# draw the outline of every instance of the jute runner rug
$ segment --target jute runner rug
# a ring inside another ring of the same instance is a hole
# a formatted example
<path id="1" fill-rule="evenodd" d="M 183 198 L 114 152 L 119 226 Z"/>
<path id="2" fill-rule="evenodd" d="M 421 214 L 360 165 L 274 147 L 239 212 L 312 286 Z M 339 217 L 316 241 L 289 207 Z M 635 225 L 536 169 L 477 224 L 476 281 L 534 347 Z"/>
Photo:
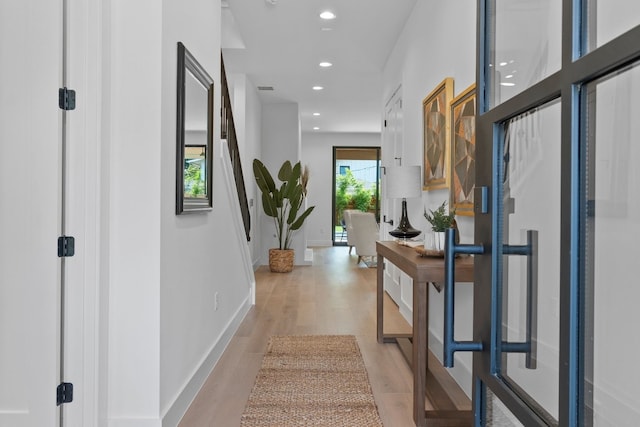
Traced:
<path id="1" fill-rule="evenodd" d="M 297 426 L 340 426 L 349 427 L 382 426 L 364 364 L 355 336 L 271 336 L 262 364 L 241 420 L 241 427 L 276 426 L 280 427 Z"/>

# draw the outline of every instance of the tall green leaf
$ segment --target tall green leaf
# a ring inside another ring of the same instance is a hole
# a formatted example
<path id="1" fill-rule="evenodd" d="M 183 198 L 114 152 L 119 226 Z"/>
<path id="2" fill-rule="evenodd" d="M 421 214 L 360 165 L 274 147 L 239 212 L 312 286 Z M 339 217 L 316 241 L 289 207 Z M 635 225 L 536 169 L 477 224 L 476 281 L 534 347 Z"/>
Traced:
<path id="1" fill-rule="evenodd" d="M 284 193 L 286 197 L 291 198 L 295 187 L 299 185 L 300 176 L 301 172 L 301 166 L 299 161 L 293 167 L 288 175 L 286 179 L 286 187 Z"/>
<path id="2" fill-rule="evenodd" d="M 292 171 L 292 167 L 291 162 L 287 160 L 283 164 L 280 169 L 278 173 L 278 179 L 281 181 L 288 181 Z"/>
<path id="3" fill-rule="evenodd" d="M 273 198 L 269 193 L 264 193 L 263 191 L 262 196 L 262 201 L 263 207 L 265 214 L 271 217 L 277 217 L 278 213 L 278 210 L 275 202 Z"/>
<path id="4" fill-rule="evenodd" d="M 290 205 L 291 203 L 291 208 L 288 219 L 287 218 L 287 223 L 290 224 L 295 220 L 300 207 L 303 195 L 302 194 L 302 185 L 298 185 L 293 188 L 292 194 L 289 195 Z"/>
<path id="5" fill-rule="evenodd" d="M 254 159 L 253 164 L 253 169 L 256 182 L 259 188 L 263 193 L 267 192 L 268 193 L 272 192 L 276 187 L 273 179 L 271 175 L 263 163 L 257 159 Z"/>
<path id="6" fill-rule="evenodd" d="M 293 230 L 297 230 L 301 227 L 305 220 L 314 209 L 316 207 L 314 206 L 307 208 L 307 210 L 302 214 L 300 216 L 297 220 L 290 225 L 290 229 Z"/>

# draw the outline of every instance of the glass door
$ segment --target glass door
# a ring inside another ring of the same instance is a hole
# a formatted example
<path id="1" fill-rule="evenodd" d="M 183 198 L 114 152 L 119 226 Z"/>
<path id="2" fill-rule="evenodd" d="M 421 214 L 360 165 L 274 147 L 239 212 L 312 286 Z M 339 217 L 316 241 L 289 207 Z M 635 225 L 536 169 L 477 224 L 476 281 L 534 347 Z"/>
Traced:
<path id="1" fill-rule="evenodd" d="M 640 191 L 640 149 L 634 137 L 640 130 L 640 124 L 636 118 L 640 107 L 640 62 L 636 62 L 625 69 L 589 83 L 585 89 L 587 100 L 587 115 L 591 118 L 586 134 L 586 175 L 583 207 L 585 253 L 583 269 L 586 312 L 584 334 L 585 357 L 583 386 L 585 391 L 584 410 L 585 425 L 612 426 L 635 425 L 640 418 L 640 370 L 637 365 L 640 337 L 634 329 L 640 322 L 640 311 L 636 308 L 640 297 L 634 266 L 640 232 L 640 204 L 637 197 Z"/>
<path id="2" fill-rule="evenodd" d="M 640 342 L 632 328 L 640 322 L 640 311 L 634 308 L 640 297 L 640 287 L 635 285 L 633 263 L 640 231 L 640 202 L 636 202 L 640 184 L 640 149 L 632 138 L 640 129 L 637 118 L 640 106 L 640 3 L 635 0 L 617 0 L 612 3 L 593 0 L 478 0 L 478 99 L 475 216 L 476 289 L 474 299 L 474 335 L 472 343 L 453 342 L 452 351 L 475 350 L 473 363 L 475 424 L 479 426 L 542 425 L 556 426 L 611 425 L 634 425 L 640 416 L 639 371 L 636 365 Z"/>
<path id="3" fill-rule="evenodd" d="M 379 199 L 380 169 L 380 147 L 333 147 L 333 153 L 334 177 L 333 182 L 334 206 L 332 218 L 333 230 L 333 246 L 351 246 L 344 217 L 344 211 L 348 209 L 374 213 L 378 222 L 380 207 Z"/>

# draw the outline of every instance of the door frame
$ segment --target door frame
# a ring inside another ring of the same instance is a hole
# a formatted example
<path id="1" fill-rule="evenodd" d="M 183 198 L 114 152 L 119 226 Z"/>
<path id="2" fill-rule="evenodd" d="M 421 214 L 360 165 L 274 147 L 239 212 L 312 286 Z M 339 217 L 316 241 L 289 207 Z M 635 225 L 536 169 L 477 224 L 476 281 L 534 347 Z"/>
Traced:
<path id="1" fill-rule="evenodd" d="M 105 162 L 103 141 L 108 140 L 109 124 L 104 119 L 110 98 L 103 96 L 109 71 L 102 66 L 108 62 L 109 53 L 104 46 L 110 41 L 108 5 L 96 0 L 64 0 L 67 4 L 66 19 L 68 30 L 66 62 L 68 71 L 65 85 L 76 91 L 76 109 L 66 113 L 68 134 L 66 161 L 67 165 L 66 176 L 67 190 L 65 200 L 67 234 L 75 237 L 75 255 L 66 261 L 66 268 L 64 365 L 65 381 L 74 383 L 74 401 L 62 406 L 64 425 L 101 425 L 107 422 L 107 389 L 108 309 L 109 294 L 108 277 L 108 239 L 101 238 L 108 234 L 107 223 L 108 211 L 103 204 L 107 197 L 108 162 Z"/>
<path id="2" fill-rule="evenodd" d="M 560 271 L 560 297 L 559 424 L 565 426 L 588 425 L 592 420 L 585 420 L 585 405 L 588 400 L 584 385 L 585 360 L 584 355 L 588 349 L 584 339 L 584 326 L 588 316 L 585 298 L 585 237 L 584 210 L 587 204 L 584 189 L 587 175 L 586 150 L 586 84 L 640 60 L 640 49 L 637 45 L 640 35 L 640 25 L 588 53 L 587 38 L 587 0 L 562 0 L 562 38 L 561 69 L 517 95 L 489 109 L 489 35 L 492 23 L 486 18 L 495 13 L 495 0 L 479 0 L 477 12 L 477 69 L 476 73 L 478 112 L 476 133 L 478 142 L 476 187 L 488 187 L 490 201 L 488 214 L 475 214 L 475 245 L 490 243 L 499 233 L 496 213 L 501 207 L 501 202 L 492 194 L 500 174 L 498 161 L 503 138 L 501 124 L 514 117 L 557 98 L 561 98 L 561 237 L 560 256 L 562 260 Z M 524 425 L 549 425 L 548 421 L 541 418 L 522 400 L 497 377 L 498 357 L 495 335 L 479 326 L 499 327 L 490 307 L 496 296 L 494 280 L 498 267 L 498 245 L 490 245 L 492 253 L 478 256 L 476 263 L 476 291 L 474 295 L 474 340 L 488 344 L 488 352 L 474 354 L 473 362 L 474 380 L 473 398 L 477 425 L 483 421 L 487 386 L 513 413 Z"/>
<path id="3" fill-rule="evenodd" d="M 332 236 L 332 246 L 346 246 L 348 243 L 336 243 L 335 238 L 335 229 L 338 224 L 336 222 L 336 160 L 336 152 L 341 149 L 370 150 L 377 150 L 377 161 L 378 166 L 376 169 L 376 195 L 375 193 L 376 201 L 375 205 L 376 215 L 376 219 L 379 220 L 381 206 L 380 203 L 380 174 L 381 152 L 381 146 L 333 146 L 332 151 L 332 217 L 331 222 L 332 226 L 331 230 Z"/>

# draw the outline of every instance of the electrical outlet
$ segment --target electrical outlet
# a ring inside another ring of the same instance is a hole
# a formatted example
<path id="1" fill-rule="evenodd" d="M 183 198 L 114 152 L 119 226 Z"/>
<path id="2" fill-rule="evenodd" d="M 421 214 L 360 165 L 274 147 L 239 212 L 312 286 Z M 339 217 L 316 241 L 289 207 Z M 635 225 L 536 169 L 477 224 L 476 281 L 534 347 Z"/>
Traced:
<path id="1" fill-rule="evenodd" d="M 214 311 L 217 311 L 219 306 L 219 293 L 217 292 L 215 292 L 214 297 Z"/>

